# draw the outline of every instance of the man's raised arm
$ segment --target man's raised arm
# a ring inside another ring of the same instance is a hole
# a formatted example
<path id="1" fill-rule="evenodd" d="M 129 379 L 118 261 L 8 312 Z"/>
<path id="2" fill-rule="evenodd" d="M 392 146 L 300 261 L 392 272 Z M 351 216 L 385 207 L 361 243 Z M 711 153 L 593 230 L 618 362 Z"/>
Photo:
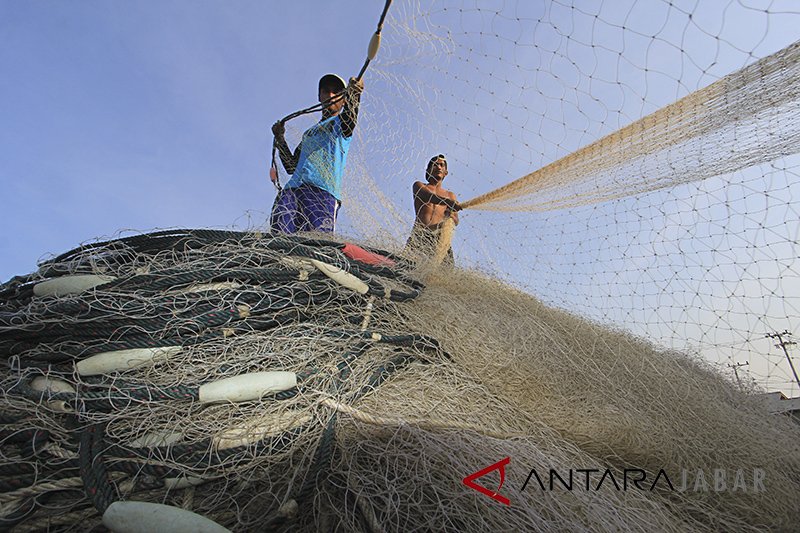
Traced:
<path id="1" fill-rule="evenodd" d="M 342 129 L 344 137 L 351 137 L 355 129 L 359 110 L 360 100 L 360 96 L 364 89 L 364 82 L 355 78 L 350 78 L 349 83 L 344 95 L 345 101 L 341 114 Z"/>

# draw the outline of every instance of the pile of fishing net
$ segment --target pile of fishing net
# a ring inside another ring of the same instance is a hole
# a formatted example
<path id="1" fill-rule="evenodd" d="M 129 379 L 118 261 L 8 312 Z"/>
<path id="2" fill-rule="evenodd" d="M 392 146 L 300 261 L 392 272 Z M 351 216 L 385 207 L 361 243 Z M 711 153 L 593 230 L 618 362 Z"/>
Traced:
<path id="1" fill-rule="evenodd" d="M 479 273 L 428 267 L 386 251 L 313 236 L 271 236 L 252 232 L 173 230 L 86 245 L 43 263 L 35 274 L 14 278 L 0 287 L 0 352 L 3 362 L 0 443 L 0 521 L 13 531 L 132 530 L 127 527 L 216 531 L 415 531 L 544 530 L 653 531 L 790 529 L 800 518 L 800 428 L 787 418 L 769 415 L 757 394 L 737 388 L 700 362 L 542 304 L 531 296 Z M 507 459 L 503 466 L 474 481 L 496 499 L 461 483 L 465 476 Z M 625 468 L 648 480 L 635 487 L 623 478 Z M 724 491 L 713 478 L 715 471 L 728 473 Z M 551 486 L 551 470 L 565 479 Z M 691 473 L 681 489 L 681 472 Z"/>

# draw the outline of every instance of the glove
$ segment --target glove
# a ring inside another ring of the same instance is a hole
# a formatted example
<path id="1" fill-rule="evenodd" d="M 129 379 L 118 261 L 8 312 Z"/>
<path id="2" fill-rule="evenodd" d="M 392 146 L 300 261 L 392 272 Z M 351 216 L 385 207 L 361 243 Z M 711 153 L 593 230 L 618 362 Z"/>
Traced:
<path id="1" fill-rule="evenodd" d="M 273 123 L 272 130 L 273 134 L 277 137 L 283 137 L 285 133 L 285 126 L 283 122 L 279 121 L 274 124 Z"/>

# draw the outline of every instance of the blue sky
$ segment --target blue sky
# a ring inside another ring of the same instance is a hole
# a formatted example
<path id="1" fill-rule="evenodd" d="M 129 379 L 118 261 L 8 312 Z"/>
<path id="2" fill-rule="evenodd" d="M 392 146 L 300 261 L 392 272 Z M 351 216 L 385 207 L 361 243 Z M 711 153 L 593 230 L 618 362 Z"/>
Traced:
<path id="1" fill-rule="evenodd" d="M 0 5 L 0 181 L 5 201 L 0 214 L 0 280 L 34 271 L 38 260 L 93 239 L 166 227 L 255 227 L 263 224 L 276 194 L 267 177 L 273 121 L 316 102 L 317 78 L 328 71 L 347 77 L 358 72 L 384 2 L 360 0 L 277 2 L 234 0 L 4 0 Z M 451 164 L 447 183 L 463 200 L 506 184 L 799 39 L 798 5 L 791 0 L 663 0 L 599 2 L 592 0 L 481 0 L 395 0 L 386 24 L 381 52 L 366 76 L 361 118 L 348 163 L 340 225 L 345 234 L 403 242 L 412 220 L 410 187 L 432 154 L 446 153 Z M 572 210 L 508 214 L 464 211 L 454 246 L 460 261 L 511 280 L 548 302 L 599 320 L 610 321 L 669 346 L 695 348 L 717 362 L 765 354 L 771 347 L 758 337 L 768 330 L 800 328 L 789 319 L 800 315 L 800 267 L 797 263 L 798 207 L 800 161 L 791 159 L 651 194 Z M 317 116 L 298 119 L 287 126 L 291 145 Z M 753 373 L 786 376 L 778 356 Z"/>
<path id="2" fill-rule="evenodd" d="M 265 2 L 80 0 L 74 1 L 1 1 L 0 6 L 0 122 L 0 182 L 6 202 L 2 212 L 0 280 L 34 270 L 40 255 L 68 250 L 83 241 L 129 229 L 242 225 L 247 212 L 260 219 L 271 207 L 274 191 L 267 177 L 272 122 L 292 111 L 316 103 L 316 80 L 325 72 L 356 73 L 362 63 L 382 5 L 364 13 L 364 2 Z"/>

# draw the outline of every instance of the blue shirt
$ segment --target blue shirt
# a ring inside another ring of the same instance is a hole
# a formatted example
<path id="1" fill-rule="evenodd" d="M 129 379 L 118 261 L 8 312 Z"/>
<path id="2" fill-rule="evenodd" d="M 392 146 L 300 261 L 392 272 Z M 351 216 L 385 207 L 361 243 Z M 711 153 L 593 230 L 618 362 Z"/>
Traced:
<path id="1" fill-rule="evenodd" d="M 293 175 L 286 185 L 287 188 L 296 188 L 302 185 L 312 185 L 328 192 L 334 196 L 337 200 L 341 200 L 341 184 L 348 150 L 353 137 L 344 137 L 341 119 L 338 115 L 321 121 L 304 132 L 301 143 L 301 150 L 297 166 Z"/>

